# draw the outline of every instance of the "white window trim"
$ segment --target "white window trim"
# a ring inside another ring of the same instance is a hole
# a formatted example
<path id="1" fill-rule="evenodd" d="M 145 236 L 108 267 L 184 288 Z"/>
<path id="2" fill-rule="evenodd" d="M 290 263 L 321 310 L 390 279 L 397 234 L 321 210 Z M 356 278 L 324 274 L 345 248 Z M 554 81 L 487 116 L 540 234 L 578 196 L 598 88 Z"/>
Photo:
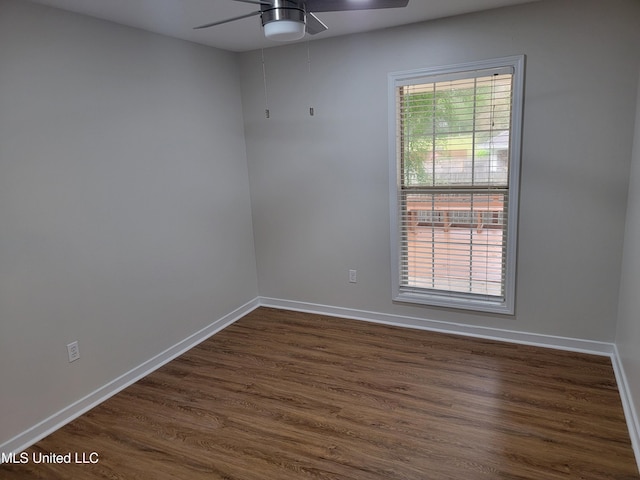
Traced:
<path id="1" fill-rule="evenodd" d="M 524 55 L 519 55 L 447 66 L 388 73 L 389 158 L 390 206 L 391 225 L 392 297 L 394 301 L 442 307 L 447 307 L 484 312 L 513 315 L 515 311 L 515 298 L 519 187 L 520 181 L 521 146 L 524 93 L 524 77 L 525 59 Z M 397 141 L 396 88 L 404 83 L 428 76 L 445 75 L 511 66 L 514 73 L 513 79 L 510 146 L 511 155 L 509 173 L 508 218 L 507 230 L 505 286 L 504 301 L 498 301 L 468 294 L 453 294 L 449 292 L 437 292 L 415 288 L 401 287 L 400 282 L 401 248 L 400 244 L 401 218 L 399 197 L 400 187 L 400 168 L 397 156 Z"/>

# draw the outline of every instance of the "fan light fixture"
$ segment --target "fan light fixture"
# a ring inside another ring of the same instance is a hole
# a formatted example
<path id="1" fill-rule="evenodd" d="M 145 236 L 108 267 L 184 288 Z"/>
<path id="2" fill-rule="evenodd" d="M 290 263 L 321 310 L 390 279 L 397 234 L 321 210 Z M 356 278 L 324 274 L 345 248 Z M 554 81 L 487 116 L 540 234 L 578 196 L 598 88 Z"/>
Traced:
<path id="1" fill-rule="evenodd" d="M 266 9 L 262 15 L 262 21 L 265 37 L 272 40 L 285 42 L 290 41 L 294 41 L 303 38 L 305 34 L 305 14 L 304 10 L 297 8 L 290 8 L 282 7 L 276 2 L 276 7 L 271 9 Z"/>
<path id="2" fill-rule="evenodd" d="M 294 41 L 303 38 L 305 34 L 305 24 L 300 22 L 289 20 L 282 20 L 276 21 L 264 25 L 264 34 L 266 38 L 276 41 L 283 41 L 281 42 Z"/>

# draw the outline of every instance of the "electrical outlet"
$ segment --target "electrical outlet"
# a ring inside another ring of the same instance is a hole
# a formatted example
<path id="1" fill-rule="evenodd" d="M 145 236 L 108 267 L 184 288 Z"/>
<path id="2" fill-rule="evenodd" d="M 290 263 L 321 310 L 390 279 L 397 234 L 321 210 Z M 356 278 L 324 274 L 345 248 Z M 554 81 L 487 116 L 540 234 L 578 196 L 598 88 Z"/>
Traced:
<path id="1" fill-rule="evenodd" d="M 67 345 L 68 354 L 69 362 L 72 362 L 80 358 L 79 348 L 78 341 L 75 341 Z"/>
<path id="2" fill-rule="evenodd" d="M 352 269 L 350 270 L 349 271 L 349 282 L 352 283 L 357 283 L 357 271 L 353 269 Z"/>

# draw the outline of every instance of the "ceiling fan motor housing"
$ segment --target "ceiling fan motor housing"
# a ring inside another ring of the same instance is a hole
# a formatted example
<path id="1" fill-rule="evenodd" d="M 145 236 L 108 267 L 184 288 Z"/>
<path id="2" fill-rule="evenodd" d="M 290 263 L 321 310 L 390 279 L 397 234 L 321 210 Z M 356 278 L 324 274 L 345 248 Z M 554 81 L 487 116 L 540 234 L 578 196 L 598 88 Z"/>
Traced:
<path id="1" fill-rule="evenodd" d="M 299 3 L 285 0 L 274 0 L 273 5 L 272 6 L 262 5 L 262 13 L 261 17 L 263 26 L 271 22 L 276 21 L 289 20 L 304 23 L 305 21 L 305 11 L 302 5 L 298 4 Z"/>

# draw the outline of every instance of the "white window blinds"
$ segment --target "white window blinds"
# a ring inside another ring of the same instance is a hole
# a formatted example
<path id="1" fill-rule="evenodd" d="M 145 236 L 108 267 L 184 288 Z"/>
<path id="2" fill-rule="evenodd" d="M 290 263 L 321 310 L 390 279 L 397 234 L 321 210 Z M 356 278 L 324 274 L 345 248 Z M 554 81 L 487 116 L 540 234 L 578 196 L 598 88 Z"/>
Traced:
<path id="1" fill-rule="evenodd" d="M 394 299 L 507 313 L 513 313 L 517 195 L 520 137 L 522 56 L 513 58 L 434 70 L 391 75 L 392 118 L 392 240 L 394 264 Z"/>

